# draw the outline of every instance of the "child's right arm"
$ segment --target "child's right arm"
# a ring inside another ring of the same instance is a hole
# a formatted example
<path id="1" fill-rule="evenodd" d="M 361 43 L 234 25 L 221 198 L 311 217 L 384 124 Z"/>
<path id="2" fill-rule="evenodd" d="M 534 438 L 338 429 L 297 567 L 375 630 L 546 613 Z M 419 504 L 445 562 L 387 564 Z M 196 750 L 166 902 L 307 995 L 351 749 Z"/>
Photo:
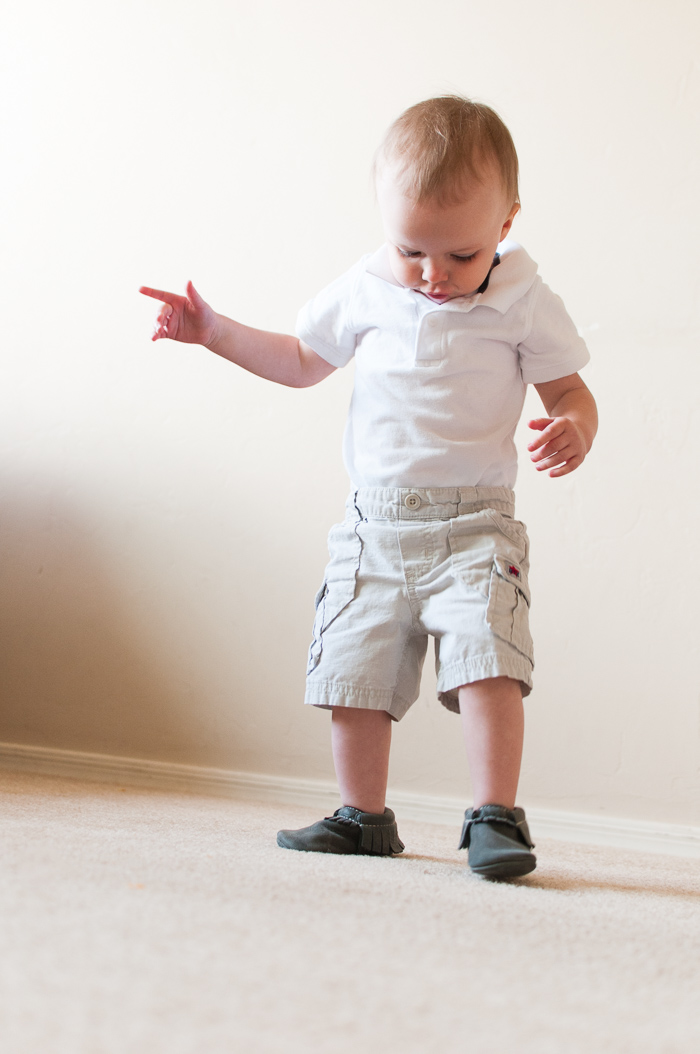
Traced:
<path id="1" fill-rule="evenodd" d="M 296 337 L 254 329 L 243 325 L 215 312 L 198 294 L 192 283 L 188 282 L 185 297 L 164 291 L 142 286 L 140 292 L 163 302 L 156 320 L 152 340 L 167 338 L 183 342 L 201 344 L 217 354 L 261 377 L 292 387 L 307 387 L 318 383 L 335 370 L 333 366 L 314 352 L 312 348 Z"/>

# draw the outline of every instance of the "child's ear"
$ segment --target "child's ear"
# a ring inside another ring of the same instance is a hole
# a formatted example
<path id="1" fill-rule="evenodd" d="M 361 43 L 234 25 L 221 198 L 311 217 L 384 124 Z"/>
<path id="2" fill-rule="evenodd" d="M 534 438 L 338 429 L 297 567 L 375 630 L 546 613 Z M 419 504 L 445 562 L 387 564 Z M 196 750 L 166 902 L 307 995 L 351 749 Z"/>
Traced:
<path id="1" fill-rule="evenodd" d="M 511 228 L 515 217 L 520 209 L 520 204 L 516 202 L 512 207 L 503 225 L 499 238 L 499 242 L 504 240 Z"/>

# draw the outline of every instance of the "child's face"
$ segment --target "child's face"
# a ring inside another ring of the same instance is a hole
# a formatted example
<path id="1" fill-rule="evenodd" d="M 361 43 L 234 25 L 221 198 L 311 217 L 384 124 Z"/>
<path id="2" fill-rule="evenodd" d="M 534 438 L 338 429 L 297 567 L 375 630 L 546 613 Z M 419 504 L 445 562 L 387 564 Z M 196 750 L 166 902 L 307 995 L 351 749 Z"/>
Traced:
<path id="1" fill-rule="evenodd" d="M 377 194 L 389 248 L 390 265 L 394 276 L 400 284 L 418 291 L 437 303 L 475 293 L 484 281 L 492 264 L 498 243 L 506 237 L 519 206 L 508 206 L 499 180 L 494 178 L 482 183 L 472 183 L 463 201 L 456 205 L 443 205 L 433 201 L 418 203 L 405 196 L 397 187 L 388 172 L 378 180 Z"/>

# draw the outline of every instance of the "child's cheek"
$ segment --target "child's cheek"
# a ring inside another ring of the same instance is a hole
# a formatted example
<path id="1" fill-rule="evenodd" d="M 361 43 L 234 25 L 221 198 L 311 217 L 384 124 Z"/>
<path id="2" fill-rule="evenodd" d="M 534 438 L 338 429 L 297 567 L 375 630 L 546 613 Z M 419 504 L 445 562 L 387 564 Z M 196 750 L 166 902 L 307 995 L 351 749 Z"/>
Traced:
<path id="1" fill-rule="evenodd" d="M 414 261 L 402 260 L 400 280 L 402 284 L 409 287 L 413 287 L 421 281 L 421 269 Z"/>
<path id="2" fill-rule="evenodd" d="M 408 269 L 405 261 L 396 255 L 391 261 L 391 269 L 396 281 L 403 285 L 408 285 L 409 282 L 407 273 Z"/>

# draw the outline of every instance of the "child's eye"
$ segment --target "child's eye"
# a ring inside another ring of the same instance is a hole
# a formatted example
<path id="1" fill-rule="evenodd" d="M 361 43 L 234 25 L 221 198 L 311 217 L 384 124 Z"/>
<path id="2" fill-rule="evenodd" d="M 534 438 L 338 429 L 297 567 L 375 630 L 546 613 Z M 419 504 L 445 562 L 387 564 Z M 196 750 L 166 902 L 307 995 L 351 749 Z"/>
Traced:
<path id="1" fill-rule="evenodd" d="M 397 247 L 398 252 L 404 257 L 413 258 L 417 257 L 421 255 L 421 251 L 414 251 L 404 250 Z"/>
<path id="2" fill-rule="evenodd" d="M 453 258 L 461 262 L 466 262 L 472 260 L 476 257 L 477 253 L 476 252 L 469 255 L 460 255 L 454 254 Z"/>

